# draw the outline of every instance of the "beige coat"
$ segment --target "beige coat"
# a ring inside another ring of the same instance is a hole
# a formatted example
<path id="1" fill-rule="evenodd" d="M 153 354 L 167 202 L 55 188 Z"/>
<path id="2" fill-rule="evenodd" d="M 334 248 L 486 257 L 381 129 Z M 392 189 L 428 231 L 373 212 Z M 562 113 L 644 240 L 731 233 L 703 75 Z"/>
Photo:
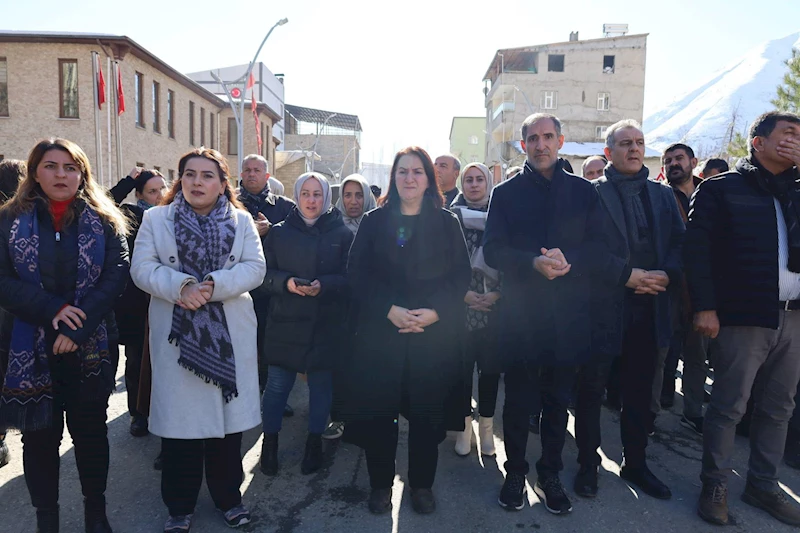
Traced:
<path id="1" fill-rule="evenodd" d="M 178 365 L 179 348 L 168 342 L 174 306 L 186 282 L 195 279 L 181 271 L 174 230 L 174 204 L 147 210 L 136 238 L 130 276 L 139 288 L 152 295 L 149 311 L 152 386 L 149 425 L 150 432 L 161 437 L 179 439 L 222 438 L 226 435 L 251 429 L 261 423 L 257 362 L 257 322 L 249 291 L 261 285 L 266 272 L 266 265 L 260 238 L 250 215 L 243 211 L 236 211 L 236 232 L 230 256 L 223 269 L 209 274 L 215 283 L 212 301 L 222 301 L 234 351 L 238 396 L 225 403 L 220 389 Z"/>

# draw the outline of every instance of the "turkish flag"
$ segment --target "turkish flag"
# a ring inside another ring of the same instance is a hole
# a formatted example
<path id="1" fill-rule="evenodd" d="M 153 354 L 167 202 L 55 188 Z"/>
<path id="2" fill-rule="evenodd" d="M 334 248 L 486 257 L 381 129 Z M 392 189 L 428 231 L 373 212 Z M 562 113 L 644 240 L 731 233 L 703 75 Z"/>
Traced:
<path id="1" fill-rule="evenodd" d="M 121 70 L 118 64 L 117 67 L 117 81 L 118 103 L 118 115 L 121 115 L 125 110 L 125 104 L 123 87 L 121 77 Z"/>
<path id="2" fill-rule="evenodd" d="M 246 86 L 246 90 L 247 90 L 253 87 L 255 83 L 254 77 L 252 73 L 251 72 Z"/>
<path id="3" fill-rule="evenodd" d="M 253 89 L 251 96 L 251 109 L 254 116 L 257 144 L 259 153 L 261 153 L 262 147 L 262 140 L 260 130 L 260 122 L 257 110 L 257 104 L 255 98 L 255 90 Z"/>
<path id="4" fill-rule="evenodd" d="M 97 97 L 98 105 L 99 109 L 102 109 L 102 104 L 106 102 L 105 93 L 106 89 L 105 82 L 102 70 L 100 66 L 100 62 L 99 55 L 96 56 L 98 77 L 97 82 L 97 89 L 98 93 Z"/>

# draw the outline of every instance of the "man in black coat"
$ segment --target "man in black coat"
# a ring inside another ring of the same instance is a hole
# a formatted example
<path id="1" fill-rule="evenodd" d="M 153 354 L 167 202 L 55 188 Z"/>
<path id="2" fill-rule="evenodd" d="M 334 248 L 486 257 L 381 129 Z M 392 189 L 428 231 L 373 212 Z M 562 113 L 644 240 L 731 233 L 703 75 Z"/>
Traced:
<path id="1" fill-rule="evenodd" d="M 521 510 L 524 503 L 525 477 L 529 468 L 525 456 L 528 434 L 528 420 L 539 389 L 542 396 L 541 438 L 543 455 L 536 465 L 538 477 L 534 489 L 549 511 L 559 515 L 573 509 L 559 479 L 568 418 L 567 409 L 578 366 L 591 356 L 590 276 L 613 270 L 613 263 L 604 240 L 605 216 L 594 188 L 588 181 L 566 172 L 557 156 L 564 141 L 559 118 L 548 114 L 533 114 L 522 125 L 522 145 L 528 155 L 523 172 L 494 189 L 483 240 L 486 264 L 503 272 L 506 290 L 498 312 L 504 351 L 510 358 L 505 378 L 504 437 L 508 460 L 505 465 L 507 476 L 499 498 L 500 505 L 509 510 Z"/>
<path id="2" fill-rule="evenodd" d="M 601 353 L 620 354 L 620 376 L 622 401 L 621 432 L 624 456 L 620 477 L 637 486 L 646 494 L 662 499 L 671 499 L 671 490 L 648 469 L 645 452 L 655 415 L 651 408 L 655 376 L 663 373 L 663 365 L 672 336 L 672 300 L 681 284 L 682 269 L 680 256 L 684 227 L 672 190 L 666 185 L 648 179 L 649 171 L 644 165 L 645 141 L 640 125 L 632 120 L 623 120 L 609 127 L 606 134 L 605 154 L 611 162 L 604 171 L 604 177 L 595 182 L 601 203 L 614 223 L 607 234 L 615 256 L 624 258 L 621 274 L 614 284 L 596 284 L 594 304 L 599 311 L 595 318 L 595 349 Z M 579 442 L 579 454 L 596 455 L 599 433 L 596 442 Z"/>
<path id="3" fill-rule="evenodd" d="M 704 448 L 701 476 L 703 487 L 698 504 L 698 514 L 710 523 L 728 524 L 727 482 L 737 423 L 741 420 L 752 392 L 755 399 L 750 431 L 751 453 L 743 501 L 790 525 L 800 526 L 800 511 L 778 485 L 778 467 L 783 455 L 788 422 L 794 408 L 794 397 L 800 375 L 800 194 L 798 167 L 800 163 L 800 115 L 772 112 L 757 117 L 749 132 L 749 157 L 739 160 L 734 171 L 705 180 L 696 191 L 691 204 L 684 256 L 696 330 L 717 340 L 713 355 L 715 372 L 713 390 L 704 423 Z"/>
<path id="4" fill-rule="evenodd" d="M 294 202 L 288 198 L 276 194 L 270 190 L 269 181 L 268 164 L 265 158 L 257 154 L 249 154 L 243 159 L 241 174 L 241 185 L 239 189 L 239 199 L 250 213 L 254 220 L 264 246 L 270 227 L 285 220 L 294 207 Z M 259 354 L 263 354 L 264 331 L 269 307 L 269 296 L 259 291 L 251 292 L 257 319 L 257 343 Z M 266 383 L 266 366 L 259 356 L 259 382 L 263 390 Z M 287 416 L 291 416 L 291 409 L 287 407 Z"/>

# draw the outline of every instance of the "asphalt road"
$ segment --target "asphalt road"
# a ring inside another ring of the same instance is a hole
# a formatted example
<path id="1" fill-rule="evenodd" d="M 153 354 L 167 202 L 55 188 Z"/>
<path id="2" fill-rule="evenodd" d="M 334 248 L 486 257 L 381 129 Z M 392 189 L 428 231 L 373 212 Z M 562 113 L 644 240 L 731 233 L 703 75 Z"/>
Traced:
<path id="1" fill-rule="evenodd" d="M 506 512 L 496 504 L 503 477 L 502 425 L 499 408 L 495 428 L 498 458 L 479 458 L 475 451 L 466 459 L 454 455 L 452 434 L 440 447 L 439 469 L 434 487 L 438 508 L 435 514 L 420 517 L 411 510 L 409 493 L 404 486 L 407 468 L 406 425 L 402 424 L 392 514 L 373 517 L 365 506 L 370 486 L 363 452 L 349 444 L 327 444 L 328 467 L 312 476 L 301 476 L 299 469 L 305 438 L 308 394 L 305 382 L 298 380 L 290 399 L 297 416 L 285 420 L 280 443 L 281 470 L 277 478 L 267 478 L 259 472 L 260 430 L 246 433 L 243 446 L 245 477 L 243 501 L 253 513 L 253 523 L 240 529 L 247 532 L 448 533 L 544 531 L 585 532 L 786 532 L 794 530 L 738 500 L 744 485 L 748 451 L 748 441 L 737 436 L 735 466 L 741 476 L 730 479 L 730 508 L 738 523 L 724 528 L 708 525 L 695 515 L 695 503 L 700 490 L 699 471 L 702 440 L 678 424 L 681 402 L 657 419 L 657 432 L 648 449 L 650 467 L 672 488 L 673 500 L 663 502 L 638 493 L 618 477 L 621 450 L 618 413 L 603 409 L 604 461 L 598 498 L 590 501 L 574 496 L 570 488 L 577 469 L 575 440 L 569 437 L 564 452 L 565 470 L 561 477 L 573 501 L 574 512 L 564 517 L 549 514 L 529 489 L 530 506 L 519 512 Z M 160 473 L 151 468 L 160 446 L 155 436 L 136 439 L 129 435 L 124 380 L 121 375 L 124 361 L 120 365 L 117 392 L 111 397 L 109 411 L 109 435 L 111 443 L 111 467 L 107 494 L 109 519 L 116 533 L 161 532 L 167 513 L 160 496 Z M 35 531 L 35 515 L 24 483 L 20 436 L 14 432 L 8 436 L 13 461 L 0 470 L 0 533 L 18 533 Z M 61 532 L 83 532 L 82 500 L 71 441 L 66 432 L 61 448 Z M 229 532 L 203 487 L 196 511 L 193 532 Z M 800 473 L 785 467 L 782 474 L 787 490 L 800 492 Z M 528 457 L 532 464 L 538 458 L 540 443 L 534 435 L 528 443 Z"/>

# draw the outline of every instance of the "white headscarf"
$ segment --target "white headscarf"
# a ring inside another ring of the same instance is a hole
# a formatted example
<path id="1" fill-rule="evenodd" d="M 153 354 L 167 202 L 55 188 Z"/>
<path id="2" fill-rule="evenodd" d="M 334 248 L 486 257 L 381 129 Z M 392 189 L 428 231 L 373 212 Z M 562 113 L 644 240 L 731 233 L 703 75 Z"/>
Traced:
<path id="1" fill-rule="evenodd" d="M 294 197 L 298 211 L 301 217 L 308 226 L 313 226 L 322 215 L 328 212 L 331 208 L 331 188 L 329 182 L 322 174 L 314 172 L 309 172 L 301 175 L 294 184 Z M 303 184 L 310 178 L 316 179 L 321 185 L 323 193 L 323 205 L 319 216 L 312 219 L 305 217 L 300 206 L 300 194 Z"/>
<path id="2" fill-rule="evenodd" d="M 483 197 L 477 202 L 469 201 L 463 191 L 461 195 L 467 205 L 452 205 L 451 209 L 459 214 L 463 228 L 484 232 L 488 213 L 486 209 L 489 203 L 493 186 L 493 182 L 488 167 L 481 163 L 473 162 L 466 165 L 461 173 L 462 188 L 464 185 L 464 177 L 470 168 L 478 168 L 483 174 L 486 180 L 486 191 Z M 487 277 L 495 281 L 499 280 L 499 272 L 486 264 L 483 252 L 483 246 L 477 246 L 473 252 L 471 259 L 472 268 L 482 273 Z"/>
<path id="3" fill-rule="evenodd" d="M 470 209 L 480 209 L 484 208 L 488 205 L 493 187 L 493 182 L 489 168 L 482 163 L 477 162 L 473 162 L 466 165 L 463 169 L 460 177 L 463 189 L 464 187 L 464 177 L 470 168 L 478 168 L 484 176 L 486 181 L 486 191 L 483 197 L 478 202 L 472 202 L 466 198 L 464 193 L 464 199 Z"/>
<path id="4" fill-rule="evenodd" d="M 376 200 L 371 192 L 370 185 L 364 177 L 358 174 L 351 174 L 344 179 L 341 183 L 340 195 L 335 207 L 342 213 L 344 224 L 355 234 L 365 213 L 374 209 L 377 207 Z M 348 217 L 344 205 L 344 194 L 345 186 L 350 182 L 354 182 L 359 184 L 363 190 L 364 203 L 362 212 L 358 217 L 354 218 Z"/>

